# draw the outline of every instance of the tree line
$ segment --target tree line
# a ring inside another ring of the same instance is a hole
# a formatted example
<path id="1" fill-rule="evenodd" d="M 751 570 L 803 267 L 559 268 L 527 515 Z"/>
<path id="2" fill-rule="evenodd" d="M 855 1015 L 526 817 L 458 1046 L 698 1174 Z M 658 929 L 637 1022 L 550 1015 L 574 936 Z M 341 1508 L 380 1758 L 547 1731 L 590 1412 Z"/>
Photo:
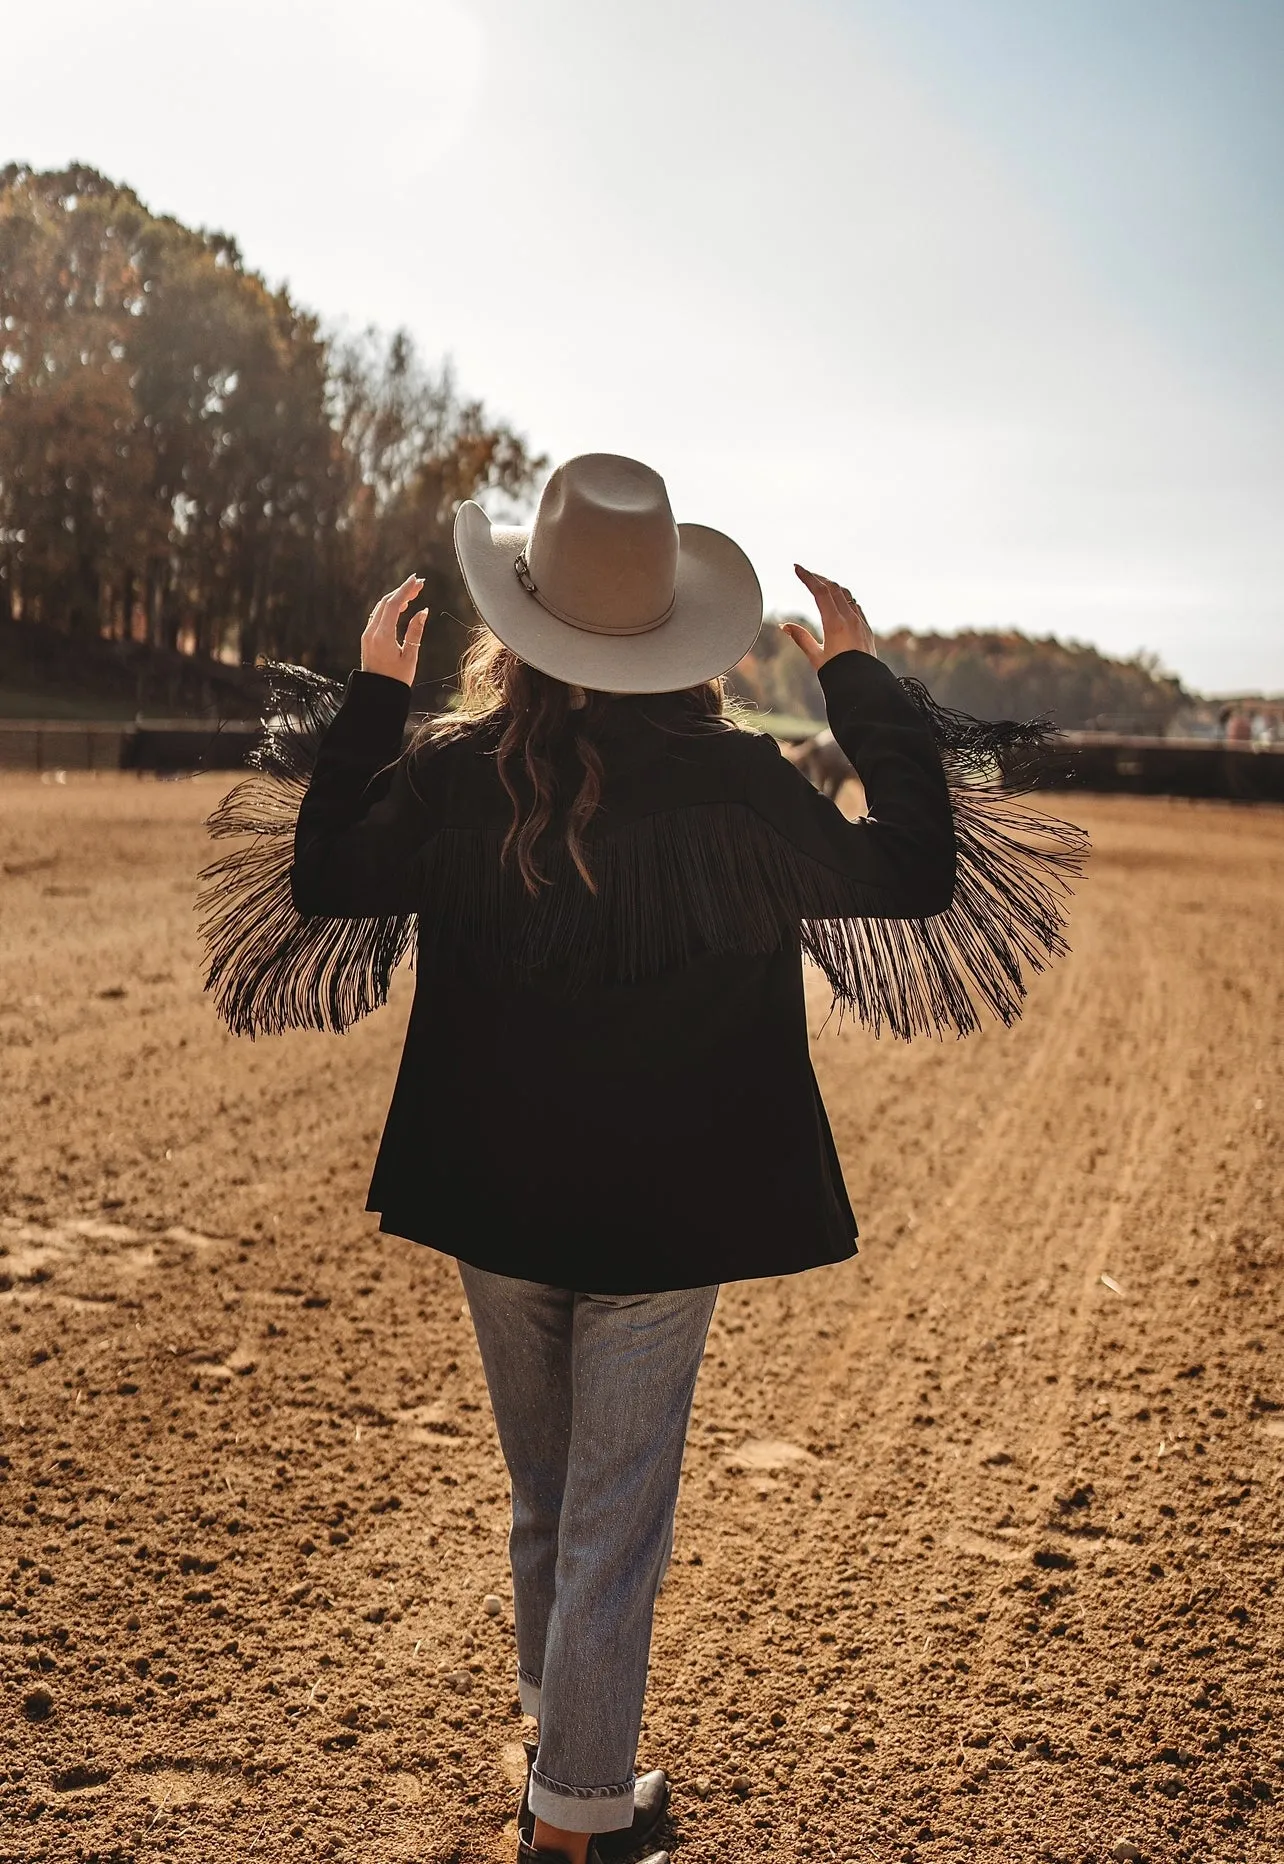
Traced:
<path id="1" fill-rule="evenodd" d="M 127 642 L 212 663 L 252 664 L 260 655 L 299 661 L 339 674 L 352 663 L 355 628 L 373 595 L 416 569 L 426 576 L 425 599 L 438 617 L 471 615 L 450 542 L 454 511 L 465 497 L 522 500 L 547 465 L 516 431 L 459 392 L 448 369 L 428 368 L 406 333 L 341 336 L 247 267 L 234 239 L 151 213 L 132 190 L 83 165 L 46 173 L 13 164 L 0 171 L 0 623 L 21 624 L 27 662 L 39 657 L 30 642 Z M 1160 732 L 1189 697 L 1147 657 L 1118 662 L 1089 647 L 1010 632 L 914 635 L 904 630 L 880 637 L 880 652 L 897 672 L 919 676 L 940 701 L 986 717 L 1051 712 L 1059 724 Z M 820 690 L 801 654 L 770 628 L 735 677 L 736 688 L 767 710 L 824 719 Z M 423 678 L 446 681 L 456 668 L 464 630 L 439 623 L 425 637 Z"/>
<path id="2" fill-rule="evenodd" d="M 520 499 L 546 464 L 511 427 L 459 392 L 448 369 L 427 368 L 406 333 L 340 336 L 246 266 L 235 240 L 151 213 L 132 190 L 85 166 L 47 173 L 14 164 L 0 171 L 0 620 L 244 663 L 264 654 L 343 672 L 352 662 L 354 630 L 375 592 L 419 569 L 433 612 L 469 615 L 451 544 L 452 517 L 460 500 L 483 493 Z M 424 675 L 447 678 L 459 656 L 460 631 L 436 627 L 425 642 Z"/>
<path id="3" fill-rule="evenodd" d="M 878 635 L 878 655 L 899 675 L 919 678 L 939 703 L 985 718 L 1050 716 L 1061 729 L 1098 729 L 1162 736 L 1175 717 L 1194 702 L 1176 677 L 1164 673 L 1149 654 L 1117 660 L 1088 645 L 1011 631 L 966 630 L 957 634 L 915 633 L 902 629 Z M 824 722 L 824 704 L 818 680 L 792 642 L 776 628 L 767 628 L 751 658 L 737 670 L 734 682 L 743 695 L 765 710 Z"/>

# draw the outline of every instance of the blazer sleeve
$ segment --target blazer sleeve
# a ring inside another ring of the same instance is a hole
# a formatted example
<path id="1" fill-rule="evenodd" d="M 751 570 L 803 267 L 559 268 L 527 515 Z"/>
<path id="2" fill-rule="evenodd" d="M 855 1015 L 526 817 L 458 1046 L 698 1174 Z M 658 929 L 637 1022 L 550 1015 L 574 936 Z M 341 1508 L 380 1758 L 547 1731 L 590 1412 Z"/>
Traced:
<path id="1" fill-rule="evenodd" d="M 401 751 L 410 702 L 410 686 L 389 676 L 356 670 L 349 675 L 341 705 L 319 745 L 314 771 L 296 818 L 289 891 L 301 917 L 371 918 L 414 913 L 418 905 L 413 861 L 438 825 L 440 776 L 433 758 L 417 766 L 413 786 Z"/>
<path id="2" fill-rule="evenodd" d="M 948 912 L 954 896 L 957 859 L 955 820 L 943 765 L 928 722 L 889 669 L 872 656 L 852 649 L 823 664 L 819 673 L 832 734 L 861 777 L 869 814 L 852 822 L 783 756 L 771 738 L 756 739 L 749 801 L 808 862 L 799 870 L 804 874 L 816 864 L 816 900 L 802 902 L 803 910 L 830 917 L 846 892 L 850 914 L 895 918 L 925 918 Z"/>

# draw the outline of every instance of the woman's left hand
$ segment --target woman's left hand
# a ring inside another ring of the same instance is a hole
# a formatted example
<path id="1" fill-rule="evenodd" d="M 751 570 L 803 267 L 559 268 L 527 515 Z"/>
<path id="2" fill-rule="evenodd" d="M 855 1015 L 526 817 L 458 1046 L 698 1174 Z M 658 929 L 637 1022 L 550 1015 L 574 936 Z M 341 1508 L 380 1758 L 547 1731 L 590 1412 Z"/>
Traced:
<path id="1" fill-rule="evenodd" d="M 841 653 L 855 649 L 877 658 L 875 638 L 862 610 L 847 588 L 795 564 L 795 573 L 816 599 L 823 630 L 823 642 L 819 641 L 803 624 L 782 623 L 783 631 L 789 634 L 816 670 Z"/>
<path id="2" fill-rule="evenodd" d="M 372 611 L 361 639 L 361 670 L 386 675 L 412 686 L 415 676 L 419 649 L 428 613 L 426 608 L 416 611 L 407 621 L 403 643 L 398 642 L 398 623 L 402 613 L 424 586 L 423 577 L 411 576 L 396 590 L 384 596 Z"/>

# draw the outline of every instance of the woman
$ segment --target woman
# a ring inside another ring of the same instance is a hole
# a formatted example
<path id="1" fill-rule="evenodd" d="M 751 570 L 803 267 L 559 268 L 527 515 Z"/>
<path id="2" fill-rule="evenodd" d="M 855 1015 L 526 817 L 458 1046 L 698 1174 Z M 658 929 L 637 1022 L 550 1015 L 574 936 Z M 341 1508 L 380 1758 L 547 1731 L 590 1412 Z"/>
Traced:
<path id="1" fill-rule="evenodd" d="M 726 717 L 721 675 L 752 647 L 761 626 L 761 595 L 749 560 L 721 533 L 673 521 L 663 480 L 637 461 L 589 454 L 553 473 L 529 532 L 492 527 L 476 504 L 461 508 L 454 533 L 462 572 L 484 625 L 465 662 L 460 706 L 402 743 L 425 612 L 398 624 L 423 584 L 413 577 L 377 605 L 297 811 L 287 888 L 271 841 L 212 868 L 210 985 L 233 1028 L 342 1027 L 386 996 L 390 972 L 414 931 L 418 972 L 405 1049 L 367 1201 L 385 1229 L 458 1258 L 513 1488 L 511 1548 L 521 1703 L 540 1725 L 519 1820 L 519 1859 L 604 1860 L 644 1848 L 668 1804 L 663 1774 L 634 1775 L 655 1595 L 669 1556 L 685 1431 L 709 1321 L 721 1281 L 793 1272 L 853 1255 L 856 1227 L 808 1054 L 801 956 L 821 964 L 840 1003 L 900 1032 L 974 1025 L 974 994 L 1009 1019 L 1021 1003 L 1021 963 L 1060 948 L 1055 871 L 1075 855 L 1069 832 L 1039 838 L 993 798 L 951 789 L 945 772 L 993 756 L 1003 738 L 938 710 L 881 666 L 865 616 L 843 587 L 799 569 L 820 610 L 823 642 L 797 624 L 787 630 L 819 674 L 832 731 L 862 778 L 870 814 L 850 822 L 762 736 Z M 211 822 L 216 834 L 287 827 L 251 780 Z M 277 724 L 263 766 L 302 786 L 308 734 Z M 294 669 L 291 708 L 325 712 L 324 687 Z"/>

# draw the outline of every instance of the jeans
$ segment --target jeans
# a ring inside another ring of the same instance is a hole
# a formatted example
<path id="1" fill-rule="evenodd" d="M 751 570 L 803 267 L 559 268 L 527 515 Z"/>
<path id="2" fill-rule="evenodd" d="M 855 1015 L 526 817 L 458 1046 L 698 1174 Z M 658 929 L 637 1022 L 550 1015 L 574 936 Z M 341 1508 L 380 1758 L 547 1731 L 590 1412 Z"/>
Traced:
<path id="1" fill-rule="evenodd" d="M 519 1688 L 523 1709 L 539 1718 L 539 1742 L 528 1793 L 533 1814 L 567 1831 L 602 1832 L 628 1826 L 633 1818 L 633 1784 L 656 1594 L 671 1553 L 679 1478 L 694 1388 L 718 1288 L 631 1295 L 597 1295 L 501 1276 L 461 1263 L 460 1271 L 476 1332 L 512 1492 L 511 1560 L 514 1589 Z"/>

